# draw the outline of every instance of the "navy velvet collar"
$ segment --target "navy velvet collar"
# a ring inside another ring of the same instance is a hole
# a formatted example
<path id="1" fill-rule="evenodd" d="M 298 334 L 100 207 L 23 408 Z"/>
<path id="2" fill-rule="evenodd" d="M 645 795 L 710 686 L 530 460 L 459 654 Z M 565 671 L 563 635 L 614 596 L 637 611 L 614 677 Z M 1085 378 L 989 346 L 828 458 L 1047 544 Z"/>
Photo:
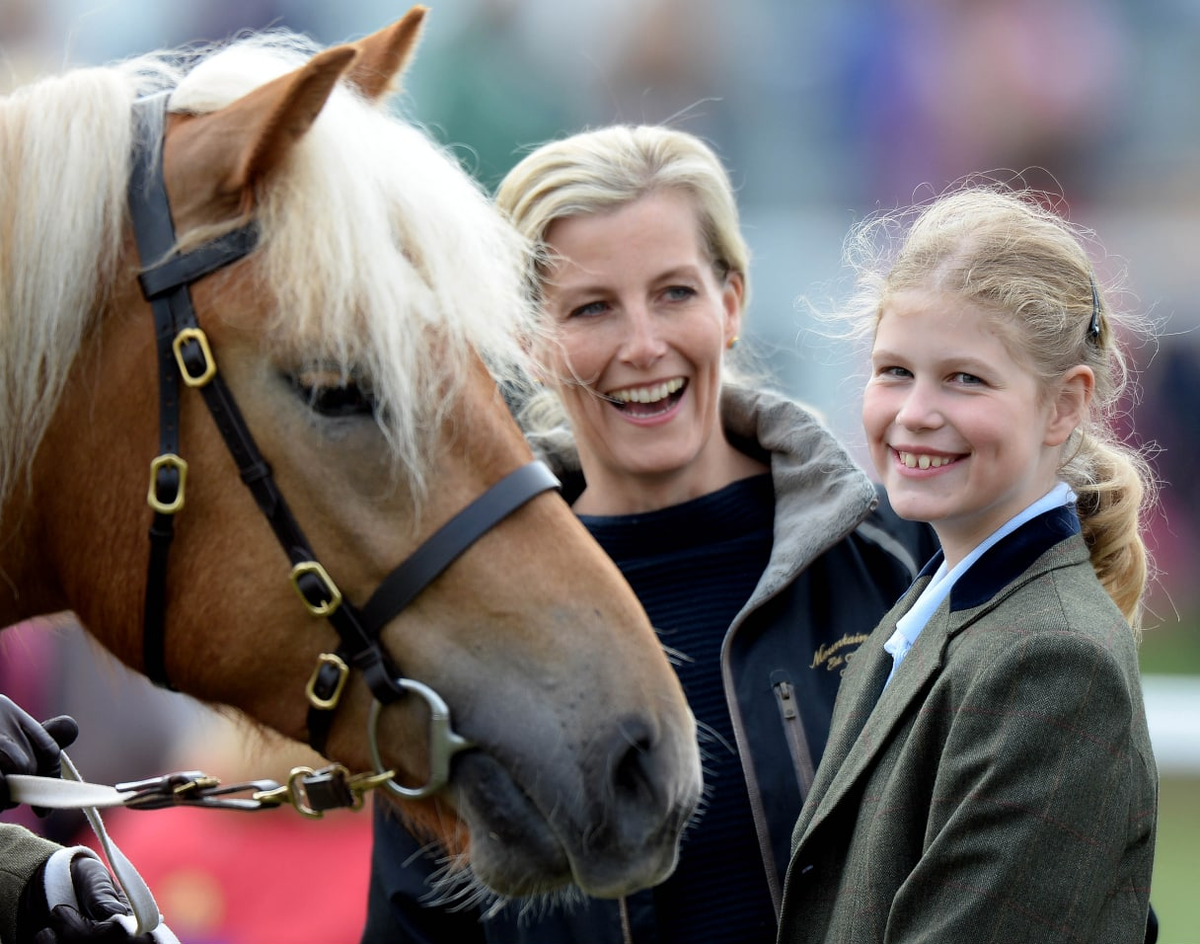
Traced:
<path id="1" fill-rule="evenodd" d="M 1062 505 L 1026 522 L 986 551 L 956 582 L 950 593 L 950 612 L 968 609 L 984 604 L 1016 579 L 1046 550 L 1080 531 L 1080 524 L 1073 505 Z M 945 557 L 940 549 L 923 568 L 918 578 L 932 577 Z"/>

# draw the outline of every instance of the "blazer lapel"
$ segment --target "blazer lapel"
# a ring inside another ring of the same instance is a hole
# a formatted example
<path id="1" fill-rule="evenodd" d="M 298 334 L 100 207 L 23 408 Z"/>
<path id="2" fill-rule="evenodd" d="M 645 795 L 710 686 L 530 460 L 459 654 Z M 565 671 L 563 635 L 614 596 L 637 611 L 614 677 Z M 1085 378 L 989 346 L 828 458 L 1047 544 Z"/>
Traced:
<path id="1" fill-rule="evenodd" d="M 811 829 L 836 805 L 877 751 L 880 743 L 872 729 L 881 691 L 886 694 L 896 683 L 895 678 L 886 691 L 883 687 L 892 666 L 892 656 L 882 647 L 895 629 L 898 619 L 908 611 L 928 582 L 928 575 L 921 575 L 857 651 L 839 692 L 830 736 L 809 797 L 801 813 L 794 835 L 798 839 Z"/>
<path id="2" fill-rule="evenodd" d="M 881 750 L 889 741 L 895 728 L 910 708 L 922 700 L 927 683 L 940 669 L 949 636 L 962 625 L 961 621 L 950 619 L 948 604 L 943 602 L 923 630 L 892 679 L 872 705 L 865 703 L 859 707 L 865 712 L 865 722 L 846 752 L 814 814 L 809 829 L 814 828 L 841 803 L 863 775 L 870 769 Z M 884 668 L 884 679 L 890 670 L 892 658 L 879 646 Z"/>

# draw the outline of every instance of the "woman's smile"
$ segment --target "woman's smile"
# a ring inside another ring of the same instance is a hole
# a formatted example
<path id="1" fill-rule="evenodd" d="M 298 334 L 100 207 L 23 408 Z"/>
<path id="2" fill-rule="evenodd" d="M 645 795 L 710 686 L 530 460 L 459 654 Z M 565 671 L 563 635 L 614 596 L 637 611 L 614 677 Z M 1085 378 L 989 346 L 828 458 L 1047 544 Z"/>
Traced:
<path id="1" fill-rule="evenodd" d="M 659 418 L 668 414 L 681 402 L 686 390 L 687 382 L 685 378 L 678 377 L 652 385 L 628 387 L 614 390 L 605 395 L 612 405 L 629 418 L 642 420 Z"/>

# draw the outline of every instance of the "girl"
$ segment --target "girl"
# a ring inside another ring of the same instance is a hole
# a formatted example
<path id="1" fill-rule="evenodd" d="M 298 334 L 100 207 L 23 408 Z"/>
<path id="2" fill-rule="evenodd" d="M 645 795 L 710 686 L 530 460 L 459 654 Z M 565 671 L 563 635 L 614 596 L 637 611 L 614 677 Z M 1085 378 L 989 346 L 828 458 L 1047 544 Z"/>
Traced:
<path id="1" fill-rule="evenodd" d="M 976 185 L 938 199 L 916 218 L 887 276 L 873 281 L 874 301 L 865 325 L 874 341 L 862 413 L 869 449 L 894 507 L 901 516 L 931 522 L 943 547 L 862 647 L 839 692 L 826 753 L 796 827 L 784 895 L 780 941 L 880 942 L 885 941 L 1141 941 L 1146 931 L 1157 805 L 1157 775 L 1142 702 L 1136 647 L 1148 562 L 1138 524 L 1152 484 L 1143 458 L 1120 443 L 1107 424 L 1128 376 L 1112 313 L 1104 302 L 1082 241 L 1067 222 L 1020 194 Z"/>

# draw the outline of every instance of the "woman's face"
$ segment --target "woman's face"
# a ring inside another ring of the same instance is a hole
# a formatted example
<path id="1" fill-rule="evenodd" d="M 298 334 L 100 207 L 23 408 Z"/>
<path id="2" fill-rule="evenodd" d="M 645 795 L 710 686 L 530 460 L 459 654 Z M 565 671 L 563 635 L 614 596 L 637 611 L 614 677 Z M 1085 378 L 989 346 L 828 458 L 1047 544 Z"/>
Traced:
<path id="1" fill-rule="evenodd" d="M 705 248 L 692 198 L 680 190 L 653 193 L 610 212 L 565 218 L 552 223 L 545 238 L 555 262 L 544 283 L 543 298 L 553 337 L 545 353 L 551 376 L 546 379 L 560 392 L 575 433 L 589 492 L 664 487 L 699 495 L 723 483 L 714 481 L 726 446 L 719 421 L 722 354 L 738 330 L 743 284 L 739 274 L 719 278 Z"/>

